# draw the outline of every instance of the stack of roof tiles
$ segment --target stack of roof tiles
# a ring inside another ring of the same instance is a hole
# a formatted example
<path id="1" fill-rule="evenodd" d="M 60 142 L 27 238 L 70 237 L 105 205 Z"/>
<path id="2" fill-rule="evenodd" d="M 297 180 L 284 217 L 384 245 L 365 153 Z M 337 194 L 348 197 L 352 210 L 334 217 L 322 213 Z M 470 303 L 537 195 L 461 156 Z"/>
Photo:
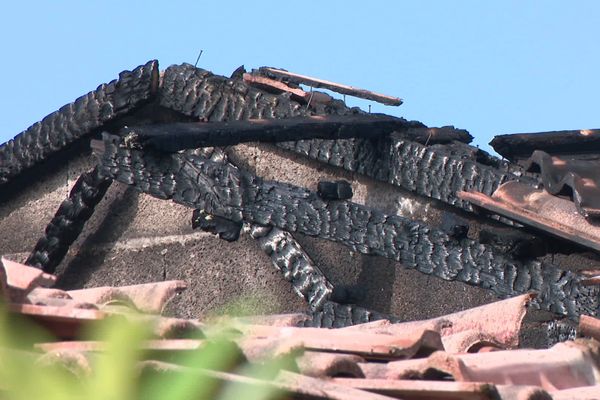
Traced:
<path id="1" fill-rule="evenodd" d="M 297 327 L 309 316 L 300 314 L 234 318 L 227 325 L 236 333 L 227 337 L 237 345 L 241 360 L 256 364 L 275 357 L 292 357 L 293 361 L 268 381 L 243 375 L 234 365 L 227 371 L 197 369 L 197 373 L 222 384 L 235 383 L 273 387 L 299 399 L 521 399 L 597 399 L 600 391 L 600 320 L 588 317 L 581 327 L 581 333 L 593 337 L 564 342 L 547 349 L 517 349 L 521 324 L 532 295 L 525 295 L 429 320 L 398 323 L 383 320 L 337 329 Z M 200 349 L 212 340 L 210 330 L 199 321 L 168 318 L 159 315 L 168 300 L 186 287 L 184 282 L 169 281 L 123 287 L 106 287 L 67 291 L 51 288 L 56 277 L 3 258 L 0 272 L 3 297 L 9 312 L 28 318 L 53 333 L 57 341 L 37 343 L 31 351 L 58 365 L 67 365 L 80 373 L 94 369 L 89 356 L 104 351 L 103 343 L 78 340 L 83 327 L 116 314 L 143 321 L 153 328 L 153 339 L 142 343 L 146 356 L 139 364 L 143 373 L 176 374 L 195 368 L 167 362 L 169 354 L 179 354 Z M 134 310 L 145 314 L 130 314 Z"/>

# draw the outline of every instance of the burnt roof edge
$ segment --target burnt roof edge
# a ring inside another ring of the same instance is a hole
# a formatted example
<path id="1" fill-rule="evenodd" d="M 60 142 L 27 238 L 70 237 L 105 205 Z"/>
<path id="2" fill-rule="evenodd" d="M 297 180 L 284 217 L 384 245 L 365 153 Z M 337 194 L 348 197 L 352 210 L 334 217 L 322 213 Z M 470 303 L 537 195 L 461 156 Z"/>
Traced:
<path id="1" fill-rule="evenodd" d="M 527 158 L 532 154 L 534 150 L 542 150 L 551 154 L 570 154 L 600 152 L 600 129 L 592 129 L 588 130 L 575 130 L 553 131 L 533 133 L 522 133 L 501 135 L 495 136 L 489 144 L 493 147 L 496 152 L 511 161 L 518 159 Z"/>
<path id="2" fill-rule="evenodd" d="M 45 117 L 0 146 L 0 185 L 4 185 L 27 169 L 43 161 L 99 128 L 109 121 L 126 114 L 152 99 L 159 91 L 159 73 L 157 60 L 152 60 L 130 71 L 124 71 L 120 73 L 118 78 L 106 84 L 102 84 L 96 89 L 80 97 Z"/>

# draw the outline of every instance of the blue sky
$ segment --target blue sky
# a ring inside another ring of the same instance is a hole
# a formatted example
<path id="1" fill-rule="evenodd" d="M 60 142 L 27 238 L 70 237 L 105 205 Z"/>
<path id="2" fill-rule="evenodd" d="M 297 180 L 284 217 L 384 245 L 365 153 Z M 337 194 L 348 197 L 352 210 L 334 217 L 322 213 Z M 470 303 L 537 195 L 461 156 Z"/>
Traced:
<path id="1" fill-rule="evenodd" d="M 383 112 L 421 121 L 431 126 L 452 125 L 469 130 L 483 149 L 495 134 L 567 129 L 600 128 L 599 96 L 600 92 L 600 1 L 594 1 L 327 1 L 287 2 L 283 1 L 243 2 L 61 1 L 7 2 L 0 16 L 0 40 L 3 55 L 0 68 L 3 83 L 0 95 L 0 142 L 4 142 L 64 104 L 116 77 L 119 72 L 156 58 L 163 69 L 172 64 L 185 62 L 194 63 L 199 51 L 203 50 L 199 66 L 227 76 L 242 63 L 249 68 L 268 65 L 401 97 L 406 102 L 398 108 L 347 99 L 349 105 L 372 106 L 373 112 Z"/>

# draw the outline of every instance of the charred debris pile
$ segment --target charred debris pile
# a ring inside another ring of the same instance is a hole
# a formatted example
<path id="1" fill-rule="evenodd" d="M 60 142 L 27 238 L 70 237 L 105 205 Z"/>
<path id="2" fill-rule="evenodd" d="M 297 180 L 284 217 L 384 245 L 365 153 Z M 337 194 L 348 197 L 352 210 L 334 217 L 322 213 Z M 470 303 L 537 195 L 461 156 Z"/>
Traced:
<path id="1" fill-rule="evenodd" d="M 242 67 L 227 78 L 187 64 L 172 66 L 160 73 L 157 62 L 152 60 L 62 107 L 0 147 L 0 189 L 7 197 L 44 161 L 92 147 L 97 166 L 80 176 L 24 263 L 53 274 L 112 184 L 128 185 L 140 192 L 188 207 L 191 226 L 220 236 L 225 247 L 246 231 L 308 304 L 308 316 L 300 324 L 316 327 L 342 327 L 382 319 L 397 322 L 404 318 L 353 305 L 353 291 L 361 288 L 336 287 L 293 235 L 301 234 L 339 243 L 358 253 L 391 259 L 405 267 L 447 281 L 457 281 L 491 291 L 500 299 L 533 293 L 530 308 L 539 312 L 549 333 L 546 345 L 574 337 L 580 315 L 598 316 L 600 281 L 598 262 L 600 235 L 596 220 L 600 214 L 597 132 L 584 131 L 496 137 L 492 145 L 507 159 L 500 159 L 469 145 L 471 134 L 451 126 L 433 128 L 417 122 L 347 107 L 344 102 L 316 89 L 321 88 L 398 106 L 400 99 L 267 67 L 247 72 Z M 316 190 L 260 177 L 231 157 L 231 147 L 245 142 L 269 142 L 275 147 L 405 191 L 436 210 L 436 216 L 386 213 L 373 206 L 353 201 L 352 181 L 321 181 Z"/>

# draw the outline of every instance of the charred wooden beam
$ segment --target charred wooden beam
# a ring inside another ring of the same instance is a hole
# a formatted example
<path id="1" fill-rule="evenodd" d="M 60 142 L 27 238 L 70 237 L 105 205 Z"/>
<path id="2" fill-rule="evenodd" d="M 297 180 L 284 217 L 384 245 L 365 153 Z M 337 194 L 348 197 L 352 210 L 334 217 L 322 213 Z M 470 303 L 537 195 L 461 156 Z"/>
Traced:
<path id="1" fill-rule="evenodd" d="M 100 176 L 97 167 L 80 175 L 70 192 L 69 197 L 62 202 L 55 215 L 46 228 L 44 236 L 38 241 L 33 251 L 27 260 L 25 264 L 41 269 L 45 272 L 53 273 L 64 257 L 70 247 L 80 234 L 85 224 L 93 214 L 95 206 L 101 201 L 113 180 Z"/>
<path id="2" fill-rule="evenodd" d="M 503 169 L 483 164 L 471 159 L 454 154 L 443 146 L 425 146 L 417 141 L 427 141 L 427 136 L 422 136 L 415 141 L 408 133 L 415 132 L 415 128 L 403 133 L 395 133 L 387 137 L 372 139 L 351 139 L 329 140 L 317 139 L 278 143 L 279 147 L 331 165 L 362 174 L 374 179 L 394 185 L 419 195 L 431 198 L 471 211 L 472 207 L 469 202 L 462 200 L 457 196 L 457 192 L 465 190 L 478 191 L 490 195 L 503 183 L 510 180 L 517 180 L 529 183 L 535 182 L 532 178 L 519 174 L 518 168 L 507 166 Z"/>
<path id="3" fill-rule="evenodd" d="M 298 116 L 312 115 L 314 110 L 288 97 L 271 94 L 248 85 L 240 79 L 233 79 L 215 75 L 208 71 L 200 69 L 188 64 L 168 67 L 164 72 L 160 96 L 160 105 L 179 112 L 185 115 L 211 122 L 233 120 L 272 118 L 288 118 Z M 318 114 L 340 113 L 345 114 L 347 109 L 336 104 L 329 106 L 315 104 Z M 335 112 L 337 105 L 341 112 Z"/>
<path id="4" fill-rule="evenodd" d="M 319 268 L 302 248 L 291 234 L 277 228 L 252 225 L 250 232 L 251 236 L 258 241 L 261 248 L 271 259 L 273 264 L 283 275 L 285 279 L 291 282 L 295 291 L 308 302 L 309 308 L 312 312 L 320 312 L 332 293 L 334 288 Z"/>
<path id="5" fill-rule="evenodd" d="M 325 302 L 329 300 L 333 291 L 333 287 L 320 269 L 291 234 L 271 226 L 267 227 L 255 225 L 250 225 L 250 234 L 257 242 L 262 250 L 269 256 L 273 264 L 292 285 L 296 293 L 308 303 L 310 311 L 314 313 L 321 311 Z M 204 148 L 187 151 L 190 155 L 201 156 L 214 162 L 235 167 L 229 161 L 223 148 Z M 226 225 L 235 228 L 226 232 L 232 232 L 239 234 L 238 225 L 232 221 L 226 219 Z M 199 210 L 194 210 L 195 217 Z M 223 237 L 226 241 L 230 236 Z M 207 214 L 202 210 L 202 214 Z"/>
<path id="6" fill-rule="evenodd" d="M 125 127 L 119 134 L 127 138 L 126 144 L 131 147 L 145 148 L 150 147 L 161 151 L 174 152 L 187 149 L 210 146 L 227 146 L 247 142 L 278 142 L 294 140 L 318 138 L 332 139 L 362 137 L 375 139 L 389 134 L 394 131 L 403 131 L 420 124 L 393 117 L 380 115 L 368 115 L 334 116 L 314 116 L 283 119 L 255 119 L 236 121 L 201 123 L 176 123 Z"/>
<path id="7" fill-rule="evenodd" d="M 328 301 L 323 304 L 321 311 L 313 312 L 310 315 L 310 319 L 301 322 L 301 326 L 309 327 L 330 328 L 339 328 L 385 319 L 394 322 L 400 322 L 400 319 L 386 314 L 370 310 L 356 305 L 348 304 L 340 304 L 332 301 Z"/>
<path id="8" fill-rule="evenodd" d="M 522 160 L 530 157 L 535 150 L 540 150 L 553 155 L 597 153 L 600 152 L 600 129 L 595 129 L 589 130 L 572 130 L 534 133 L 524 133 L 501 135 L 495 136 L 490 144 L 498 154 L 512 161 Z"/>
<path id="9" fill-rule="evenodd" d="M 371 100 L 388 105 L 394 106 L 398 106 L 402 104 L 402 100 L 399 98 L 372 92 L 367 90 L 328 81 L 294 73 L 279 69 L 268 67 L 260 67 L 257 73 L 278 79 L 282 79 L 295 84 L 305 84 L 315 88 L 323 88 L 331 90 L 335 92 L 352 96 L 364 99 Z"/>
<path id="10" fill-rule="evenodd" d="M 95 90 L 62 107 L 57 111 L 48 115 L 41 121 L 36 123 L 0 147 L 0 185 L 4 184 L 24 170 L 45 159 L 80 138 L 92 132 L 106 123 L 131 111 L 153 97 L 157 93 L 159 80 L 158 69 L 158 62 L 154 60 L 136 68 L 132 71 L 121 72 L 118 79 L 106 84 L 101 85 Z"/>
<path id="11" fill-rule="evenodd" d="M 105 152 L 100 155 L 101 173 L 159 198 L 168 199 L 190 207 L 203 209 L 212 214 L 236 221 L 242 221 L 265 226 L 271 225 L 290 232 L 297 232 L 341 243 L 358 252 L 386 257 L 401 262 L 405 267 L 448 280 L 454 280 L 492 290 L 501 298 L 533 291 L 537 292 L 536 304 L 543 309 L 574 318 L 581 314 L 597 315 L 600 287 L 582 285 L 584 277 L 574 272 L 562 270 L 555 265 L 534 260 L 518 261 L 491 247 L 466 238 L 458 240 L 439 230 L 420 222 L 393 215 L 388 215 L 361 205 L 346 201 L 325 202 L 315 193 L 296 186 L 264 180 L 231 166 L 187 154 L 167 154 L 150 151 L 141 151 L 124 148 L 119 137 L 105 137 Z"/>

